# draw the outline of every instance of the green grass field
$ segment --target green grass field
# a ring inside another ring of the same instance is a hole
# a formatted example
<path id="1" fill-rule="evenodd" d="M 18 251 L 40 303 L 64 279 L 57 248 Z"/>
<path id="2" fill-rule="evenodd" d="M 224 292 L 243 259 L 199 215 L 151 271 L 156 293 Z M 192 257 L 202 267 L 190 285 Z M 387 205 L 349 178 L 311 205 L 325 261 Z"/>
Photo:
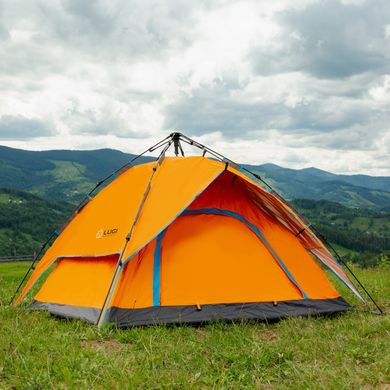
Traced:
<path id="1" fill-rule="evenodd" d="M 271 324 L 252 322 L 227 324 L 215 323 L 199 327 L 183 326 L 157 326 L 120 330 L 109 326 L 101 330 L 80 321 L 59 319 L 42 312 L 30 312 L 24 307 L 14 309 L 5 305 L 28 264 L 2 264 L 0 268 L 0 389 L 48 389 L 143 388 L 152 389 L 169 388 L 182 389 L 193 388 L 236 389 L 240 388 L 347 389 L 390 389 L 390 317 L 363 313 L 364 307 L 358 305 L 355 311 L 335 317 L 294 318 Z M 390 269 L 385 267 L 356 271 L 386 312 L 390 311 Z M 339 287 L 342 294 L 350 303 L 357 304 L 356 300 L 343 288 Z"/>

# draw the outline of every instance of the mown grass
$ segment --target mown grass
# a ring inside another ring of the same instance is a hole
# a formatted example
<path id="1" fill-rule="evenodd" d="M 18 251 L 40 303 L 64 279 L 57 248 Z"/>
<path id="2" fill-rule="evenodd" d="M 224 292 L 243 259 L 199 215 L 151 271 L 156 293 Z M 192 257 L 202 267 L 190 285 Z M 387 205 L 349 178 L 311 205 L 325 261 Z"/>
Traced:
<path id="1" fill-rule="evenodd" d="M 369 388 L 389 388 L 390 378 L 390 325 L 389 316 L 378 316 L 362 312 L 359 305 L 359 310 L 335 317 L 294 318 L 271 324 L 256 322 L 245 322 L 229 324 L 215 323 L 199 327 L 183 326 L 158 326 L 120 330 L 110 326 L 101 330 L 80 321 L 59 319 L 42 312 L 28 312 L 25 307 L 15 309 L 2 305 L 0 309 L 0 388 L 32 389 L 61 388 L 69 389 L 98 388 L 217 388 L 237 389 L 242 388 L 291 388 L 295 389 L 312 388 L 334 389 Z M 356 270 L 362 280 L 377 298 L 382 307 L 390 311 L 390 269 L 383 267 L 374 269 Z M 28 264 L 8 264 L 0 266 L 0 300 L 5 304 Z M 344 288 L 339 289 L 352 304 L 357 302 Z"/>

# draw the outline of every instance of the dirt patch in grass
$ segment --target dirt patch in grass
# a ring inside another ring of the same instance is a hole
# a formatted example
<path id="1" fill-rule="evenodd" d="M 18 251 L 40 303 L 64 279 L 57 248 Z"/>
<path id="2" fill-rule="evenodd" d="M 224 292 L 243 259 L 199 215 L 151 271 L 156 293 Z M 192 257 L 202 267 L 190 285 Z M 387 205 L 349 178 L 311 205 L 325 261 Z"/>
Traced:
<path id="1" fill-rule="evenodd" d="M 111 340 L 82 340 L 81 342 L 81 346 L 82 348 L 91 349 L 97 352 L 112 353 L 123 350 L 125 347 L 125 345 L 113 339 L 109 339 Z"/>
<path id="2" fill-rule="evenodd" d="M 254 338 L 256 341 L 267 342 L 271 342 L 271 343 L 279 341 L 280 337 L 277 332 L 273 330 L 268 330 L 262 329 L 259 331 L 255 332 Z"/>
<path id="3" fill-rule="evenodd" d="M 199 327 L 200 328 L 195 328 L 195 331 L 198 336 L 200 336 L 204 337 L 208 335 L 208 333 L 206 329 Z"/>

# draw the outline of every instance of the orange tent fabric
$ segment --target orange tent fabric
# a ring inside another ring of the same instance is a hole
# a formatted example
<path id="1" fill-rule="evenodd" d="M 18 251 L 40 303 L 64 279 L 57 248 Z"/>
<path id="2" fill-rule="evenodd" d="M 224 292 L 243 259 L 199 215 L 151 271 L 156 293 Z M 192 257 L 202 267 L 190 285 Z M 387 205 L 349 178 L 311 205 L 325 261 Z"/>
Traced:
<path id="1" fill-rule="evenodd" d="M 76 317 L 95 323 L 115 322 L 120 326 L 173 322 L 199 322 L 220 319 L 234 320 L 238 318 L 275 319 L 287 316 L 338 312 L 348 310 L 349 306 L 330 282 L 313 256 L 330 268 L 353 290 L 357 292 L 350 280 L 320 241 L 295 213 L 282 202 L 229 164 L 202 157 L 165 157 L 158 162 L 135 166 L 123 173 L 93 198 L 78 212 L 42 258 L 18 299 L 18 304 L 46 270 L 52 270 L 33 300 L 32 308 L 45 309 L 57 315 Z"/>

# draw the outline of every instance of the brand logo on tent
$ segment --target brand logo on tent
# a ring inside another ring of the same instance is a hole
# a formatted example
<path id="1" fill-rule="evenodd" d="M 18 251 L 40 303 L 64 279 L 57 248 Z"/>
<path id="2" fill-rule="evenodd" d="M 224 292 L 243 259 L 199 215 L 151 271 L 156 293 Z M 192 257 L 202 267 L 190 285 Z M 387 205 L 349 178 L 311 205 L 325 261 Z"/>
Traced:
<path id="1" fill-rule="evenodd" d="M 105 237 L 116 234 L 118 232 L 118 228 L 114 228 L 110 229 L 99 229 L 96 234 L 96 239 L 98 239 L 104 237 Z"/>

